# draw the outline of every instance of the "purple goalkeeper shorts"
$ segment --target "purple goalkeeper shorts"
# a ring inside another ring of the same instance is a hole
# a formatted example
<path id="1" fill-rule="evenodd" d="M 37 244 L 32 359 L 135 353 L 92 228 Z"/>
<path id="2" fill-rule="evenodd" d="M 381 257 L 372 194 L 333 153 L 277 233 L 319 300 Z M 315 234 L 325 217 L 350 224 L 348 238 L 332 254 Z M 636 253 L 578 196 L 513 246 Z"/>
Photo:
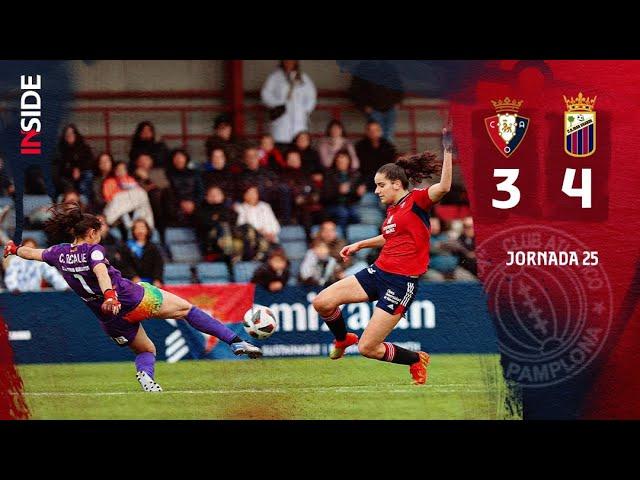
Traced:
<path id="1" fill-rule="evenodd" d="M 115 316 L 106 320 L 102 319 L 99 322 L 102 328 L 111 339 L 121 347 L 129 345 L 135 338 L 139 329 L 139 322 L 132 323 L 119 316 Z"/>

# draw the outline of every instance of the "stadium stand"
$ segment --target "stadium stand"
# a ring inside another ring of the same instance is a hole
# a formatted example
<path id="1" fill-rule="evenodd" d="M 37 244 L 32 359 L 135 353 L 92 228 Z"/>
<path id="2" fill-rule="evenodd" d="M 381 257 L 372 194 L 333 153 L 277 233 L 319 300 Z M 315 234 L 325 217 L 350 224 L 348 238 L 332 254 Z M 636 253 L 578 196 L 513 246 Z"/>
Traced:
<path id="1" fill-rule="evenodd" d="M 233 267 L 233 281 L 241 283 L 245 283 L 249 282 L 255 270 L 262 263 L 255 261 L 243 261 L 236 263 Z"/>
<path id="2" fill-rule="evenodd" d="M 178 284 L 191 283 L 192 276 L 191 271 L 190 265 L 182 263 L 166 263 L 164 269 L 164 280 L 166 284 Z"/>
<path id="3" fill-rule="evenodd" d="M 214 262 L 210 263 L 200 263 L 196 265 L 196 272 L 201 283 L 226 283 L 230 282 L 230 274 L 227 265 L 222 262 Z"/>

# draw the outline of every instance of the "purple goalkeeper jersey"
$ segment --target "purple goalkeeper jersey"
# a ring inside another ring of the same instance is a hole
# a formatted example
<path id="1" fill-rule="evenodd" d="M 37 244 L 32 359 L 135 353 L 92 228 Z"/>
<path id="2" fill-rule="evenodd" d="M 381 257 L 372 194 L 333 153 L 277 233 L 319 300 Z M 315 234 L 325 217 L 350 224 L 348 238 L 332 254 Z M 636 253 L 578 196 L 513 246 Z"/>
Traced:
<path id="1" fill-rule="evenodd" d="M 123 304 L 119 316 L 122 316 L 135 308 L 143 298 L 144 290 L 140 285 L 123 278 L 120 272 L 110 264 L 106 257 L 104 247 L 98 244 L 85 244 L 75 245 L 66 243 L 52 246 L 43 251 L 43 261 L 59 270 L 70 288 L 81 297 L 100 319 L 105 320 L 112 318 L 112 315 L 105 315 L 100 308 L 104 300 L 104 297 L 93 269 L 97 264 L 102 263 L 106 265 L 113 287 L 117 292 L 119 301 Z"/>

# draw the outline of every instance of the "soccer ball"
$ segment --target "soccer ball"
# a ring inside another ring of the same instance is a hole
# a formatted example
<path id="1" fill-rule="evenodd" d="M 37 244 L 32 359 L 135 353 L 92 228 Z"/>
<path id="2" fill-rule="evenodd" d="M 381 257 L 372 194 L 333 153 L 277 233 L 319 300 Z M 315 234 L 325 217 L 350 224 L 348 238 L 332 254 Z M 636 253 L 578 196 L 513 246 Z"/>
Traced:
<path id="1" fill-rule="evenodd" d="M 260 340 L 264 340 L 270 337 L 277 329 L 277 323 L 275 315 L 271 309 L 261 305 L 254 304 L 252 308 L 248 310 L 244 315 L 243 325 L 246 332 L 251 336 Z"/>

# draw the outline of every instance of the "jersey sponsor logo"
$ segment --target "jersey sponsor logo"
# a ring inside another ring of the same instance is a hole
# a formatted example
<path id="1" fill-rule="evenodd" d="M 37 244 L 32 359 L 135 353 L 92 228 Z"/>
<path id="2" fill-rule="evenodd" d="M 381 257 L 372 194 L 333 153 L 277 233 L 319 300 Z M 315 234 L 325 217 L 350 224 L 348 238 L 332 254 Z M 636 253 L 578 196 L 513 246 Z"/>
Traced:
<path id="1" fill-rule="evenodd" d="M 373 274 L 377 271 L 374 268 L 370 267 L 368 267 L 367 270 L 369 274 Z"/>
<path id="2" fill-rule="evenodd" d="M 93 250 L 91 254 L 91 259 L 95 261 L 100 261 L 105 259 L 104 254 L 99 250 Z"/>
<path id="3" fill-rule="evenodd" d="M 123 336 L 120 336 L 116 337 L 112 337 L 113 341 L 120 345 L 124 345 L 128 343 L 128 340 Z"/>
<path id="4" fill-rule="evenodd" d="M 586 157 L 592 155 L 596 149 L 596 113 L 593 109 L 597 96 L 591 98 L 582 96 L 584 95 L 580 91 L 577 97 L 568 99 L 563 95 L 567 108 L 564 114 L 564 132 L 565 136 L 564 149 L 567 154 L 574 157 Z"/>
<path id="5" fill-rule="evenodd" d="M 524 100 L 517 100 L 506 97 L 496 101 L 492 100 L 491 102 L 496 111 L 496 115 L 485 118 L 485 126 L 491 140 L 500 153 L 506 157 L 511 156 L 519 146 L 526 134 L 530 122 L 528 118 L 518 115 L 518 111 Z"/>

